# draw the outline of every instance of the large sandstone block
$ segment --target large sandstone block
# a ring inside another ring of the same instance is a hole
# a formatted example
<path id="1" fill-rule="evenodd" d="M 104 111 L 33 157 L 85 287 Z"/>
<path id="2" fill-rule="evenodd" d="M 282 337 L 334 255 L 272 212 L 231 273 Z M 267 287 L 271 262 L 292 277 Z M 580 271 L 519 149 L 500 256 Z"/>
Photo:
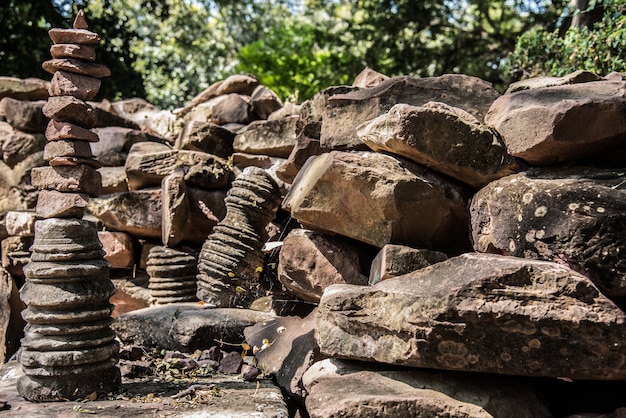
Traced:
<path id="1" fill-rule="evenodd" d="M 460 373 L 446 373 L 423 370 L 411 370 L 376 367 L 335 359 L 328 359 L 316 363 L 303 375 L 304 386 L 308 393 L 306 400 L 307 411 L 311 418 L 342 417 L 383 417 L 394 418 L 417 417 L 478 418 L 548 418 L 553 416 L 537 394 L 528 385 L 516 380 L 491 376 L 476 376 Z"/>
<path id="2" fill-rule="evenodd" d="M 256 121 L 252 123 L 242 132 L 235 137 L 233 147 L 236 152 L 267 155 L 275 157 L 286 158 L 288 157 L 296 142 L 296 124 L 299 120 L 299 116 L 292 116 L 282 119 L 267 121 Z"/>
<path id="3" fill-rule="evenodd" d="M 624 174 L 622 170 L 580 169 L 534 169 L 492 182 L 473 196 L 470 206 L 473 245 L 476 251 L 553 261 L 565 264 L 591 278 L 598 287 L 609 296 L 626 296 L 626 261 L 623 256 L 626 251 L 626 190 L 624 186 Z"/>
<path id="4" fill-rule="evenodd" d="M 626 81 L 605 81 L 600 81 L 525 90 L 501 96 L 494 102 L 485 119 L 486 124 L 494 128 L 502 137 L 511 155 L 521 158 L 533 165 L 549 165 L 601 156 L 609 147 L 621 145 L 626 134 L 626 119 L 623 115 L 626 111 Z"/>
<path id="5" fill-rule="evenodd" d="M 47 102 L 45 101 L 26 101 L 18 100 L 8 97 L 0 99 L 0 114 L 3 114 L 6 121 L 14 128 L 22 131 L 40 133 L 44 132 L 48 121 L 44 115 L 43 109 Z"/>
<path id="6" fill-rule="evenodd" d="M 5 76 L 0 76 L 0 98 L 9 97 L 19 100 L 33 101 L 40 100 L 46 100 L 48 96 L 48 91 L 49 83 L 50 82 L 35 78 L 29 78 L 23 79 Z"/>
<path id="7" fill-rule="evenodd" d="M 142 188 L 160 186 L 163 178 L 177 168 L 181 168 L 185 174 L 184 179 L 188 185 L 206 189 L 227 189 L 230 178 L 230 168 L 225 160 L 214 155 L 194 151 L 174 150 L 165 145 L 151 142 L 139 142 L 132 146 L 125 164 L 129 188 L 131 190 L 138 190 Z"/>
<path id="8" fill-rule="evenodd" d="M 383 281 L 373 286 L 333 285 L 326 290 L 319 305 L 318 318 L 319 345 L 322 353 L 330 356 L 427 368 L 516 375 L 562 377 L 576 379 L 621 380 L 626 378 L 626 358 L 622 348 L 626 342 L 626 314 L 600 292 L 589 279 L 562 265 L 549 262 L 474 253 L 468 253 L 403 276 Z"/>
<path id="9" fill-rule="evenodd" d="M 387 155 L 369 152 L 359 152 L 351 153 L 334 151 L 308 160 L 296 178 L 290 191 L 284 200 L 283 207 L 291 212 L 293 217 L 311 228 L 330 231 L 379 247 L 389 243 L 403 244 L 415 247 L 454 252 L 467 248 L 468 229 L 464 195 L 466 191 L 463 187 L 439 176 L 416 164 Z"/>
<path id="10" fill-rule="evenodd" d="M 359 138 L 373 150 L 390 152 L 407 158 L 476 188 L 482 187 L 491 181 L 517 172 L 520 168 L 516 160 L 508 154 L 505 146 L 490 129 L 464 110 L 436 102 L 429 102 L 422 106 L 415 106 L 404 104 L 397 104 L 386 113 L 374 119 L 357 132 Z"/>
<path id="11" fill-rule="evenodd" d="M 404 103 L 417 106 L 421 106 L 430 101 L 436 101 L 465 110 L 478 119 L 482 121 L 490 106 L 499 94 L 489 83 L 480 79 L 464 75 L 445 75 L 438 77 L 414 78 L 406 76 L 396 77 L 383 81 L 375 87 L 357 90 L 346 94 L 336 94 L 329 97 L 322 116 L 323 122 L 321 136 L 322 146 L 332 149 L 337 149 L 358 147 L 360 142 L 356 136 L 357 128 L 360 124 L 387 112 L 397 103 Z"/>

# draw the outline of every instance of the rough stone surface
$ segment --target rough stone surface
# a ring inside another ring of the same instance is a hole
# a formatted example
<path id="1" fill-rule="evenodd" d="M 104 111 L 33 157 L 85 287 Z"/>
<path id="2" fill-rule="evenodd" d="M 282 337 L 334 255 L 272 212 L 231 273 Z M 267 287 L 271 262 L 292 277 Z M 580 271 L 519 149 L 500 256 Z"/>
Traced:
<path id="1" fill-rule="evenodd" d="M 304 375 L 305 388 L 310 393 L 306 400 L 307 410 L 311 418 L 320 418 L 344 416 L 401 418 L 406 417 L 493 418 L 527 417 L 525 418 L 553 417 L 550 412 L 531 388 L 519 381 L 488 376 L 480 376 L 458 373 L 446 373 L 421 370 L 400 370 L 377 368 L 335 359 L 329 359 L 314 364 Z"/>
<path id="2" fill-rule="evenodd" d="M 602 156 L 610 146 L 620 145 L 626 133 L 626 120 L 622 117 L 626 109 L 626 81 L 599 81 L 526 90 L 504 95 L 494 101 L 485 119 L 485 123 L 500 133 L 510 154 L 520 158 L 532 165 L 552 165 L 584 159 L 588 160 L 596 156 Z"/>
<path id="3" fill-rule="evenodd" d="M 356 76 L 353 82 L 352 86 L 362 88 L 369 88 L 374 87 L 384 81 L 389 79 L 389 77 L 372 69 L 367 67 Z"/>
<path id="4" fill-rule="evenodd" d="M 37 167 L 32 169 L 31 173 L 32 181 L 32 185 L 40 189 L 53 190 L 64 192 L 72 192 L 85 193 L 91 196 L 98 196 L 101 191 L 101 177 L 99 172 L 94 168 L 84 165 L 77 166 Z"/>
<path id="5" fill-rule="evenodd" d="M 492 131 L 464 110 L 436 102 L 429 102 L 421 106 L 413 106 L 405 104 L 397 104 L 386 113 L 374 119 L 357 132 L 359 138 L 375 151 L 387 151 L 407 158 L 476 188 L 482 187 L 492 181 L 518 171 L 520 167 L 516 160 L 508 154 L 505 146 Z"/>
<path id="6" fill-rule="evenodd" d="M 11 130 L 11 133 L 5 136 L 1 142 L 2 160 L 10 167 L 14 167 L 21 162 L 25 160 L 31 155 L 44 149 L 45 137 L 40 134 L 31 134 L 15 130 Z"/>
<path id="7" fill-rule="evenodd" d="M 135 246 L 133 238 L 128 234 L 124 232 L 114 231 L 98 231 L 98 238 L 100 241 L 105 252 L 104 259 L 109 262 L 112 268 L 132 268 L 135 264 Z"/>
<path id="8" fill-rule="evenodd" d="M 11 236 L 20 236 L 25 237 L 34 236 L 35 213 L 32 211 L 10 211 L 5 214 L 5 218 L 4 220 L 7 234 Z"/>
<path id="9" fill-rule="evenodd" d="M 378 153 L 366 152 L 351 153 L 334 151 L 309 160 L 299 173 L 283 203 L 283 208 L 289 210 L 292 216 L 305 225 L 333 232 L 379 247 L 389 243 L 403 244 L 416 247 L 455 252 L 467 247 L 468 230 L 463 187 L 449 181 L 411 162 Z"/>
<path id="10" fill-rule="evenodd" d="M 184 116 L 200 104 L 206 102 L 215 97 L 232 93 L 238 93 L 244 95 L 250 95 L 259 84 L 259 81 L 253 77 L 245 75 L 232 75 L 223 80 L 216 82 L 191 100 L 186 106 L 177 113 L 180 118 Z"/>
<path id="11" fill-rule="evenodd" d="M 41 190 L 38 195 L 36 211 L 37 217 L 45 219 L 50 218 L 82 218 L 89 201 L 89 197 L 86 193 L 78 192 L 62 192 L 55 190 Z"/>
<path id="12" fill-rule="evenodd" d="M 50 51 L 53 58 L 74 58 L 89 61 L 95 61 L 96 56 L 96 52 L 94 47 L 89 45 L 81 44 L 55 44 L 50 47 Z"/>
<path id="13" fill-rule="evenodd" d="M 312 156 L 319 155 L 329 151 L 322 148 L 319 139 L 321 126 L 321 122 L 310 122 L 302 127 L 296 138 L 296 142 L 286 161 L 277 168 L 276 174 L 279 179 L 287 183 L 291 184 L 299 171 L 304 165 L 307 159 Z"/>
<path id="14" fill-rule="evenodd" d="M 190 206 L 183 170 L 178 168 L 162 180 L 162 241 L 164 245 L 174 247 L 183 241 L 188 230 L 191 226 L 190 210 Z"/>
<path id="15" fill-rule="evenodd" d="M 177 141 L 176 148 L 202 152 L 215 155 L 227 159 L 233 152 L 233 142 L 236 134 L 225 128 L 210 122 L 206 122 L 192 121 L 187 124 L 181 134 L 181 138 Z"/>
<path id="16" fill-rule="evenodd" d="M 33 101 L 42 100 L 46 100 L 48 96 L 48 91 L 49 82 L 47 81 L 35 78 L 27 78 L 23 79 L 12 77 L 0 76 L 0 99 L 7 97 L 19 100 Z"/>
<path id="17" fill-rule="evenodd" d="M 584 70 L 579 70 L 561 77 L 550 77 L 546 76 L 542 77 L 536 77 L 511 83 L 507 89 L 506 94 L 509 94 L 521 90 L 542 88 L 562 85 L 584 83 L 594 81 L 600 81 L 602 78 L 595 74 Z"/>
<path id="18" fill-rule="evenodd" d="M 473 244 L 477 251 L 553 261 L 568 265 L 573 269 L 584 273 L 609 296 L 626 296 L 626 263 L 622 255 L 626 252 L 626 216 L 624 174 L 622 170 L 580 169 L 534 169 L 492 182 L 473 197 L 470 208 Z"/>
<path id="19" fill-rule="evenodd" d="M 14 99 L 9 97 L 6 97 L 0 100 L 0 114 L 3 114 L 6 121 L 14 128 L 22 131 L 39 133 L 43 132 L 48 121 L 44 115 L 43 108 L 46 103 L 45 101 L 23 101 Z"/>
<path id="20" fill-rule="evenodd" d="M 233 147 L 235 151 L 245 153 L 269 155 L 274 157 L 287 158 L 291 152 L 296 142 L 296 126 L 299 116 L 291 116 L 283 119 L 268 121 L 256 121 L 252 123 L 241 133 L 236 136 L 234 140 Z"/>
<path id="21" fill-rule="evenodd" d="M 164 246 L 154 246 L 150 250 L 148 255 L 146 271 L 150 275 L 149 286 L 153 303 L 160 304 L 197 301 L 196 294 L 197 288 L 196 284 L 197 266 L 197 253 L 189 248 L 175 249 Z"/>
<path id="22" fill-rule="evenodd" d="M 262 119 L 267 119 L 269 115 L 278 110 L 282 107 L 282 102 L 276 93 L 264 86 L 258 85 L 251 94 L 252 109 L 257 116 Z"/>
<path id="23" fill-rule="evenodd" d="M 315 337 L 316 310 L 304 318 L 294 316 L 280 317 L 266 321 L 244 329 L 247 344 L 255 351 L 256 364 L 264 373 L 274 377 L 278 385 L 293 398 L 302 403 L 307 394 L 302 382 L 302 376 L 312 364 L 322 358 Z"/>
<path id="24" fill-rule="evenodd" d="M 372 285 L 384 280 L 403 275 L 429 266 L 446 260 L 448 257 L 443 253 L 435 251 L 421 249 L 417 249 L 401 245 L 387 244 L 381 249 L 372 262 L 370 270 L 368 283 Z"/>
<path id="25" fill-rule="evenodd" d="M 323 121 L 321 133 L 321 143 L 324 148 L 337 149 L 358 147 L 360 142 L 356 136 L 357 127 L 362 123 L 387 112 L 394 105 L 398 103 L 404 103 L 416 106 L 420 106 L 430 101 L 442 102 L 448 105 L 463 109 L 481 121 L 484 117 L 492 103 L 499 95 L 491 84 L 477 78 L 463 75 L 445 75 L 438 77 L 414 78 L 406 76 L 396 77 L 380 82 L 377 86 L 367 89 L 362 89 L 345 94 L 336 94 L 328 98 L 328 102 L 323 112 Z"/>
<path id="26" fill-rule="evenodd" d="M 188 185 L 208 189 L 226 189 L 230 179 L 230 171 L 225 160 L 214 155 L 193 151 L 177 150 L 169 149 L 166 145 L 146 142 L 140 142 L 132 146 L 125 164 L 128 182 L 130 190 L 138 190 L 142 188 L 160 186 L 162 179 L 179 166 L 185 173 L 184 179 Z"/>
<path id="27" fill-rule="evenodd" d="M 57 96 L 50 97 L 42 109 L 45 116 L 56 121 L 68 122 L 86 128 L 91 128 L 95 126 L 97 120 L 95 110 L 88 104 L 84 101 L 70 96 Z"/>
<path id="28" fill-rule="evenodd" d="M 319 345 L 322 353 L 330 356 L 428 368 L 530 376 L 543 376 L 598 380 L 623 380 L 626 376 L 626 363 L 622 347 L 624 343 L 626 314 L 598 291 L 590 280 L 566 267 L 555 263 L 492 255 L 468 253 L 403 276 L 383 281 L 371 287 L 333 285 L 326 290 L 319 305 L 318 318 Z"/>
<path id="29" fill-rule="evenodd" d="M 290 232 L 285 239 L 280 251 L 278 269 L 278 277 L 281 283 L 290 291 L 304 300 L 317 303 L 325 289 L 332 284 L 344 283 L 359 285 L 367 285 L 367 277 L 361 273 L 362 254 L 348 241 L 339 237 L 328 236 L 312 231 L 301 229 L 295 229 Z"/>
<path id="30" fill-rule="evenodd" d="M 239 345 L 244 339 L 243 330 L 247 327 L 271 319 L 273 315 L 263 312 L 253 311 L 245 309 L 225 308 L 208 309 L 200 304 L 188 302 L 163 305 L 157 305 L 127 313 L 116 318 L 112 326 L 121 341 L 128 344 L 151 347 L 160 347 L 170 350 L 176 350 L 184 352 L 192 352 L 197 349 L 205 349 L 211 346 L 220 345 L 220 342 Z"/>
<path id="31" fill-rule="evenodd" d="M 51 120 L 48 124 L 45 133 L 45 135 L 48 141 L 62 140 L 66 139 L 71 140 L 82 140 L 92 142 L 96 142 L 100 140 L 97 134 L 89 130 L 73 124 L 66 122 Z"/>
<path id="32" fill-rule="evenodd" d="M 33 242 L 33 237 L 10 236 L 2 240 L 1 245 L 1 260 L 3 269 L 6 269 L 13 277 L 23 277 L 23 266 L 27 264 L 30 260 L 30 252 L 29 250 Z"/>
<path id="33" fill-rule="evenodd" d="M 82 100 L 92 100 L 98 92 L 100 88 L 101 82 L 99 79 L 87 76 L 64 71 L 55 72 L 50 85 L 49 92 L 50 96 L 63 96 L 67 95 L 75 97 Z"/>
<path id="34" fill-rule="evenodd" d="M 13 284 L 13 280 L 10 274 L 2 267 L 0 270 L 0 365 L 6 362 L 6 339 L 11 313 L 10 301 Z"/>
<path id="35" fill-rule="evenodd" d="M 98 79 L 103 77 L 107 77 L 111 75 L 110 69 L 104 65 L 82 61 L 77 59 L 67 58 L 55 59 L 57 58 L 44 62 L 42 66 L 44 70 L 50 73 L 54 73 L 62 71 L 69 72 Z"/>

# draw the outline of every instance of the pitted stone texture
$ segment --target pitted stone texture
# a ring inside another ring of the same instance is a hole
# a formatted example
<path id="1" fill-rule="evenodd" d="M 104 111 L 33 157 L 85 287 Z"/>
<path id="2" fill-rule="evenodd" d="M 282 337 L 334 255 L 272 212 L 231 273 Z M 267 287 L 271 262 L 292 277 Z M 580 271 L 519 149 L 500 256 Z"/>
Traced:
<path id="1" fill-rule="evenodd" d="M 623 155 L 623 139 L 626 134 L 626 119 L 622 116 L 626 110 L 626 81 L 599 81 L 526 90 L 504 95 L 494 101 L 485 119 L 487 125 L 494 128 L 502 137 L 510 154 L 520 158 L 532 165 L 551 165 L 580 160 L 593 160 L 593 158 L 605 158 L 606 150 L 620 146 Z"/>
<path id="2" fill-rule="evenodd" d="M 196 280 L 198 259 L 197 254 L 189 249 L 175 249 L 164 246 L 154 246 L 149 251 L 146 270 L 150 277 L 148 288 L 151 290 L 151 296 L 155 304 L 162 304 L 197 301 L 196 293 L 197 291 Z"/>
<path id="3" fill-rule="evenodd" d="M 414 417 L 482 418 L 549 418 L 553 416 L 539 396 L 530 386 L 520 381 L 500 377 L 455 373 L 434 372 L 425 370 L 410 370 L 365 366 L 338 359 L 328 359 L 314 364 L 305 374 L 303 381 L 307 392 L 306 407 L 311 418 L 320 418 L 345 416 L 362 417 L 387 417 L 391 418 Z"/>
<path id="4" fill-rule="evenodd" d="M 492 131 L 464 110 L 436 102 L 429 102 L 421 106 L 413 106 L 405 104 L 397 104 L 386 113 L 374 119 L 357 132 L 359 138 L 375 151 L 387 151 L 407 158 L 476 188 L 483 187 L 491 181 L 519 171 L 520 167 L 516 160 L 508 154 L 505 146 Z"/>
<path id="5" fill-rule="evenodd" d="M 428 368 L 532 376 L 564 377 L 574 379 L 607 380 L 623 380 L 626 376 L 626 357 L 622 350 L 626 333 L 626 314 L 600 292 L 589 279 L 564 266 L 549 262 L 474 253 L 468 253 L 403 276 L 383 281 L 371 287 L 333 285 L 325 291 L 319 306 L 317 327 L 321 352 L 329 356 Z"/>
<path id="6" fill-rule="evenodd" d="M 264 256 L 261 249 L 268 237 L 265 227 L 272 221 L 279 206 L 280 192 L 277 184 L 263 169 L 256 167 L 247 167 L 235 180 L 225 199 L 227 210 L 225 218 L 216 226 L 203 245 L 198 264 L 198 298 L 210 306 L 223 307 L 239 306 L 249 303 L 261 293 L 259 281 L 264 263 Z"/>
<path id="7" fill-rule="evenodd" d="M 382 154 L 370 152 L 344 152 L 334 151 L 309 160 L 300 171 L 282 205 L 296 219 L 309 228 L 330 231 L 379 247 L 392 243 L 447 252 L 457 253 L 469 247 L 465 196 L 467 191 L 464 187 L 409 161 Z"/>
<path id="8" fill-rule="evenodd" d="M 464 75 L 454 75 L 450 74 L 437 77 L 414 78 L 406 76 L 396 77 L 384 81 L 372 88 L 362 89 L 345 94 L 336 94 L 329 97 L 323 112 L 323 119 L 321 135 L 321 142 L 323 147 L 333 149 L 359 148 L 361 142 L 356 136 L 357 127 L 361 124 L 388 111 L 394 105 L 398 103 L 404 103 L 416 106 L 420 106 L 430 101 L 442 102 L 448 105 L 463 109 L 481 121 L 493 102 L 500 95 L 489 83 L 480 79 Z"/>
<path id="9" fill-rule="evenodd" d="M 492 182 L 474 196 L 470 205 L 473 244 L 476 251 L 559 262 L 590 277 L 601 290 L 611 297 L 626 295 L 626 261 L 623 256 L 626 251 L 626 193 L 623 170 L 580 169 L 534 169 Z"/>

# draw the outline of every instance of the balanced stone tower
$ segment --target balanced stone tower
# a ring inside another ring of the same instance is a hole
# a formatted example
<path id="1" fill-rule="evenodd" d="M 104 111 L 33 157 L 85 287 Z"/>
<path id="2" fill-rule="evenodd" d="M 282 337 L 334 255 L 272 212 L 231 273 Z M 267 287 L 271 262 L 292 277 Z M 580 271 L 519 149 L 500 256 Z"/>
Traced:
<path id="1" fill-rule="evenodd" d="M 107 67 L 95 63 L 95 46 L 101 38 L 89 30 L 82 10 L 76 18 L 72 29 L 50 29 L 49 34 L 54 44 L 51 48 L 52 59 L 42 64 L 45 70 L 54 74 L 49 89 L 50 96 L 42 111 L 50 120 L 46 132 L 47 143 L 43 156 L 49 165 L 33 169 L 31 175 L 32 184 L 40 190 L 36 210 L 35 234 L 30 263 L 24 267 L 26 282 L 21 291 L 21 296 L 27 307 L 22 316 L 27 321 L 20 359 L 24 374 L 17 382 L 18 392 L 29 401 L 50 401 L 82 398 L 95 392 L 115 391 L 121 384 L 120 371 L 115 365 L 119 347 L 110 325 L 112 307 L 108 300 L 115 290 L 109 277 L 109 264 L 105 259 L 94 223 L 81 219 L 90 196 L 97 196 L 101 188 L 101 178 L 91 151 L 90 142 L 98 141 L 98 136 L 89 130 L 96 122 L 96 111 L 84 101 L 93 99 L 100 87 L 100 78 L 111 75 Z"/>
<path id="2" fill-rule="evenodd" d="M 278 186 L 265 170 L 257 167 L 247 167 L 234 181 L 225 199 L 227 210 L 225 218 L 216 226 L 203 245 L 198 261 L 197 292 L 198 298 L 210 306 L 221 307 L 244 306 L 262 293 L 259 281 L 264 263 L 264 256 L 261 250 L 268 237 L 266 227 L 274 218 L 280 202 L 280 192 Z"/>

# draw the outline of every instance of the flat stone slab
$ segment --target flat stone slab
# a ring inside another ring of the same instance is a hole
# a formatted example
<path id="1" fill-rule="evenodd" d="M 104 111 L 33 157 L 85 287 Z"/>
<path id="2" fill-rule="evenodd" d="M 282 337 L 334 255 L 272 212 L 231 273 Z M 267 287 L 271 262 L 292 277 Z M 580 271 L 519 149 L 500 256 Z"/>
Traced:
<path id="1" fill-rule="evenodd" d="M 175 417 L 179 418 L 192 417 L 266 417 L 285 418 L 289 417 L 287 406 L 279 388 L 267 380 L 261 380 L 246 382 L 240 376 L 218 375 L 204 378 L 188 379 L 175 383 L 157 382 L 152 376 L 139 379 L 123 379 L 121 389 L 118 393 L 99 397 L 96 401 L 50 402 L 35 403 L 24 400 L 16 391 L 16 379 L 23 374 L 17 361 L 4 364 L 0 371 L 0 400 L 6 401 L 10 409 L 0 412 L 0 416 L 83 418 L 87 416 L 126 418 L 145 417 Z M 176 396 L 193 387 L 198 388 L 187 396 Z"/>

